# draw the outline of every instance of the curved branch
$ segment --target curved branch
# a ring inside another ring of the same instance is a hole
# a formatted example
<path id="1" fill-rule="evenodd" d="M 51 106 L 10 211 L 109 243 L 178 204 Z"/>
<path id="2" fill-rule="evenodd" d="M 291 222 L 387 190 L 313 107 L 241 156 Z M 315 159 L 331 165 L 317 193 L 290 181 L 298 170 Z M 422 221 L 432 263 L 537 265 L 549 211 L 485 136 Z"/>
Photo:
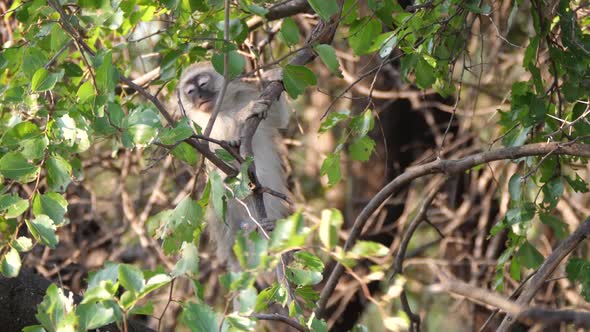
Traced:
<path id="1" fill-rule="evenodd" d="M 55 2 L 55 0 L 48 0 L 48 4 L 60 14 L 60 25 L 66 32 L 77 44 L 81 46 L 81 50 L 95 57 L 96 53 L 85 41 L 80 32 L 73 27 L 68 19 L 69 15 L 65 12 L 59 3 Z M 201 143 L 192 137 L 185 140 L 185 141 L 201 153 L 204 157 L 208 159 L 222 171 L 230 177 L 236 176 L 239 172 L 233 167 L 226 163 L 214 154 L 209 148 L 207 144 Z M 137 84 L 132 80 L 120 74 L 118 79 L 137 92 L 152 103 L 158 110 L 165 119 L 168 125 L 172 125 L 174 121 L 173 117 L 168 112 L 162 103 L 158 99 L 157 97 L 151 94 L 145 89 Z"/>
<path id="2" fill-rule="evenodd" d="M 266 20 L 271 21 L 276 20 L 295 15 L 301 13 L 308 13 L 313 12 L 307 0 L 287 0 L 271 7 L 265 17 Z M 260 16 L 256 16 L 247 21 L 247 25 L 250 31 L 259 27 L 263 24 L 263 20 Z"/>
<path id="3" fill-rule="evenodd" d="M 528 307 L 528 305 L 511 301 L 500 295 L 464 282 L 456 280 L 443 280 L 442 287 L 445 291 L 459 295 L 474 302 L 490 305 L 498 308 L 510 314 L 517 320 L 526 324 L 532 325 L 536 323 L 541 323 L 545 325 L 551 325 L 563 323 L 573 324 L 579 327 L 590 328 L 590 313 L 567 310 L 557 310 L 534 307 Z"/>
<path id="4" fill-rule="evenodd" d="M 209 137 L 211 133 L 214 124 L 219 113 L 221 109 L 222 102 L 226 93 L 229 81 L 229 50 L 223 53 L 223 83 L 220 91 L 216 98 L 213 111 L 208 121 L 205 129 L 203 135 Z M 230 26 L 229 22 L 230 10 L 230 0 L 224 0 L 224 42 L 229 44 Z"/>
<path id="5" fill-rule="evenodd" d="M 414 233 L 422 222 L 426 220 L 426 214 L 429 207 L 440 190 L 446 182 L 447 178 L 442 178 L 437 180 L 434 187 L 426 198 L 422 202 L 417 213 L 408 225 L 402 238 L 402 240 L 393 264 L 392 269 L 393 273 L 390 279 L 403 272 L 403 263 L 409 243 Z M 414 331 L 420 331 L 420 316 L 412 312 L 408 302 L 405 286 L 401 294 L 401 302 L 403 311 L 407 314 L 411 322 L 415 327 Z"/>
<path id="6" fill-rule="evenodd" d="M 295 320 L 289 317 L 277 314 L 253 314 L 250 316 L 259 320 L 278 321 L 286 324 L 294 328 L 299 331 L 303 332 L 307 332 L 310 330 Z"/>
<path id="7" fill-rule="evenodd" d="M 517 305 L 527 305 L 533 298 L 537 291 L 541 288 L 545 281 L 555 270 L 561 262 L 569 253 L 575 249 L 580 242 L 590 235 L 590 217 L 588 217 L 567 239 L 561 242 L 544 262 L 534 275 L 518 297 L 516 301 Z M 512 314 L 507 314 L 497 331 L 509 331 L 517 317 Z"/>
<path id="8" fill-rule="evenodd" d="M 439 173 L 452 174 L 463 172 L 475 166 L 493 161 L 511 159 L 511 160 L 529 156 L 543 155 L 553 150 L 555 155 L 569 155 L 583 157 L 590 157 L 590 145 L 577 143 L 551 142 L 553 143 L 537 143 L 516 147 L 512 147 L 483 152 L 456 160 L 450 160 L 438 159 L 432 162 L 410 168 L 390 182 L 375 195 L 363 209 L 356 219 L 343 249 L 347 252 L 355 243 L 368 219 L 375 210 L 391 196 L 415 179 L 426 175 Z M 324 316 L 327 302 L 344 270 L 342 264 L 337 264 L 327 281 L 321 293 L 316 314 L 319 318 Z"/>

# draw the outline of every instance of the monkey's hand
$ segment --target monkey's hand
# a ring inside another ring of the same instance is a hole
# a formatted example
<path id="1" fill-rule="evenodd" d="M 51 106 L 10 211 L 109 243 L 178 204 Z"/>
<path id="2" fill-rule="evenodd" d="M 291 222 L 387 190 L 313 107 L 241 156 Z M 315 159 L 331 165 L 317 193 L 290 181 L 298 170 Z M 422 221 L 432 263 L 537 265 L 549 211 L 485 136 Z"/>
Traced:
<path id="1" fill-rule="evenodd" d="M 238 120 L 238 123 L 244 123 L 248 118 L 253 117 L 259 117 L 263 119 L 267 117 L 271 102 L 261 99 L 252 101 L 245 107 L 238 111 L 236 115 L 236 119 Z"/>
<path id="2" fill-rule="evenodd" d="M 266 218 L 261 220 L 258 223 L 264 232 L 269 232 L 273 230 L 274 230 L 276 221 L 277 220 L 273 219 Z M 240 229 L 246 232 L 250 232 L 255 230 L 257 228 L 255 224 L 253 222 L 249 221 L 243 221 L 239 223 L 239 225 Z"/>

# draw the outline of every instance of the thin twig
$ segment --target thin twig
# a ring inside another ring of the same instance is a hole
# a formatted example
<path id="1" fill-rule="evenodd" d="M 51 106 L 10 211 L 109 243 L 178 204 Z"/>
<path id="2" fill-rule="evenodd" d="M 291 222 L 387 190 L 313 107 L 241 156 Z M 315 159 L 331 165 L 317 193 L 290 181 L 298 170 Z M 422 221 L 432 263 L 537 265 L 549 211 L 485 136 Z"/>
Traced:
<path id="1" fill-rule="evenodd" d="M 298 330 L 299 331 L 306 332 L 310 331 L 306 327 L 300 324 L 295 320 L 289 317 L 278 314 L 263 314 L 257 313 L 259 314 L 252 314 L 250 317 L 260 320 L 276 321 L 284 323 Z"/>
<path id="2" fill-rule="evenodd" d="M 541 288 L 545 281 L 555 270 L 566 256 L 577 247 L 579 243 L 585 239 L 590 233 L 590 217 L 588 217 L 569 237 L 560 243 L 543 263 L 538 270 L 525 287 L 515 302 L 520 305 L 526 305 L 532 300 L 537 291 Z M 515 321 L 515 315 L 507 315 L 502 322 L 497 331 L 504 332 L 509 331 Z"/>
<path id="3" fill-rule="evenodd" d="M 350 250 L 358 238 L 368 219 L 376 209 L 392 195 L 396 193 L 402 188 L 418 178 L 431 174 L 439 173 L 452 174 L 460 173 L 473 167 L 493 161 L 509 159 L 517 159 L 522 157 L 543 155 L 553 150 L 556 155 L 568 155 L 584 157 L 590 157 L 590 146 L 585 144 L 567 144 L 554 142 L 552 143 L 538 143 L 500 149 L 478 153 L 456 160 L 450 160 L 438 159 L 429 163 L 409 168 L 390 182 L 375 195 L 363 209 L 355 221 L 344 246 L 345 251 Z M 317 317 L 323 317 L 328 300 L 335 288 L 338 281 L 344 270 L 342 264 L 337 264 L 330 275 L 320 295 L 316 312 Z"/>
<path id="4" fill-rule="evenodd" d="M 214 109 L 204 131 L 204 136 L 210 136 L 213 126 L 220 111 L 227 88 L 229 81 L 229 51 L 225 51 L 223 57 L 223 62 L 224 66 L 223 71 L 223 83 L 220 91 L 215 102 Z M 229 26 L 230 4 L 230 0 L 225 0 L 224 3 L 225 8 L 224 11 L 224 40 L 229 43 L 230 24 Z"/>

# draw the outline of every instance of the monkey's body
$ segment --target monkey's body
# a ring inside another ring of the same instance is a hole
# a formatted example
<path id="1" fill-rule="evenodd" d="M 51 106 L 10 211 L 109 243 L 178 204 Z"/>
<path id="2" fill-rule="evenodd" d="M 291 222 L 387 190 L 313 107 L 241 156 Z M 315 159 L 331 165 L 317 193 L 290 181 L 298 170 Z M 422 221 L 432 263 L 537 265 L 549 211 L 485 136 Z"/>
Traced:
<path id="1" fill-rule="evenodd" d="M 280 145 L 278 128 L 284 128 L 287 124 L 289 116 L 285 101 L 282 99 L 272 104 L 266 118 L 261 121 L 253 138 L 252 145 L 257 176 L 262 186 L 266 187 L 281 193 L 287 194 L 285 174 L 279 149 Z M 217 94 L 221 89 L 223 78 L 207 63 L 198 63 L 185 70 L 179 82 L 181 101 L 189 117 L 203 129 L 207 126 Z M 237 263 L 233 257 L 232 252 L 235 236 L 239 229 L 257 229 L 252 217 L 259 223 L 263 221 L 257 216 L 253 198 L 249 197 L 240 202 L 233 198 L 227 202 L 226 221 L 220 220 L 211 207 L 208 212 L 209 218 L 209 231 L 212 240 L 216 244 L 218 258 L 224 262 L 229 262 L 232 269 L 237 269 Z M 252 102 L 258 98 L 259 92 L 254 84 L 238 81 L 234 81 L 229 83 L 217 117 L 209 137 L 226 141 L 239 141 L 241 123 L 251 115 L 253 111 Z M 289 209 L 280 198 L 264 193 L 264 201 L 268 220 L 276 220 L 289 215 Z M 214 166 L 208 163 L 208 169 L 212 170 Z M 212 149 L 218 148 L 213 144 L 209 144 Z M 201 75 L 205 75 L 209 78 L 205 79 Z"/>

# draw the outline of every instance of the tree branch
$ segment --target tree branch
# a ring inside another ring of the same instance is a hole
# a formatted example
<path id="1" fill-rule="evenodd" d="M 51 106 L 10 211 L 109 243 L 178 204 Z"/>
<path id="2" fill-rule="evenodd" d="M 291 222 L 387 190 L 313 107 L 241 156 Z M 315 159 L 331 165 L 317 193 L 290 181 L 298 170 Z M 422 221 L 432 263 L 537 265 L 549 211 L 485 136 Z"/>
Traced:
<path id="1" fill-rule="evenodd" d="M 276 20 L 295 15 L 301 13 L 308 13 L 313 12 L 307 0 L 288 0 L 275 5 L 271 7 L 265 17 L 266 20 L 271 21 Z M 263 20 L 260 16 L 256 16 L 247 21 L 247 25 L 250 30 L 253 30 L 259 27 L 263 24 Z"/>
<path id="2" fill-rule="evenodd" d="M 97 55 L 96 54 L 85 41 L 78 31 L 71 25 L 68 19 L 69 15 L 65 13 L 61 6 L 53 0 L 48 0 L 48 4 L 58 12 L 60 16 L 60 24 L 62 27 L 70 36 L 78 44 L 82 47 L 83 51 L 93 56 Z M 192 137 L 184 140 L 193 147 L 209 160 L 228 176 L 231 177 L 236 176 L 239 172 L 233 167 L 226 163 L 214 154 L 209 148 L 207 144 L 201 143 Z M 164 106 L 155 96 L 151 94 L 145 89 L 135 83 L 130 79 L 120 74 L 119 80 L 126 84 L 132 89 L 136 91 L 142 96 L 148 100 L 155 106 L 165 119 L 168 125 L 172 125 L 175 122 L 173 118 L 168 112 Z"/>
<path id="3" fill-rule="evenodd" d="M 442 187 L 446 182 L 446 178 L 442 178 L 437 180 L 434 187 L 426 198 L 422 202 L 417 213 L 408 225 L 402 238 L 402 240 L 393 264 L 392 269 L 393 273 L 390 279 L 403 272 L 403 263 L 409 243 L 414 233 L 422 222 L 426 220 L 426 216 L 428 208 Z M 412 312 L 408 302 L 405 287 L 402 291 L 401 298 L 402 308 L 409 318 L 411 322 L 416 328 L 410 330 L 420 331 L 420 316 Z"/>
<path id="4" fill-rule="evenodd" d="M 299 331 L 304 332 L 308 332 L 309 330 L 304 326 L 300 324 L 296 320 L 292 319 L 289 317 L 277 314 L 253 314 L 250 316 L 259 320 L 278 321 L 286 324 L 294 328 Z"/>
<path id="5" fill-rule="evenodd" d="M 460 173 L 478 165 L 493 161 L 543 155 L 553 150 L 555 155 L 569 155 L 583 157 L 590 157 L 590 145 L 575 143 L 551 142 L 553 143 L 537 143 L 516 147 L 512 147 L 483 152 L 456 160 L 450 160 L 438 159 L 432 162 L 410 168 L 390 182 L 373 197 L 360 213 L 354 223 L 344 247 L 345 252 L 351 249 L 358 238 L 365 224 L 373 212 L 386 200 L 415 179 L 426 175 L 439 173 L 452 174 Z M 316 314 L 319 318 L 324 316 L 327 302 L 344 270 L 342 264 L 337 264 L 321 292 Z"/>
<path id="6" fill-rule="evenodd" d="M 215 102 L 213 111 L 209 120 L 203 133 L 203 135 L 209 137 L 217 117 L 221 109 L 222 102 L 226 92 L 229 81 L 229 50 L 223 53 L 223 83 L 220 91 L 217 97 Z M 224 0 L 224 42 L 229 43 L 230 26 L 229 22 L 230 10 L 230 0 Z"/>
<path id="7" fill-rule="evenodd" d="M 500 295 L 464 282 L 457 280 L 447 280 L 442 281 L 441 285 L 444 290 L 464 297 L 473 302 L 481 303 L 496 307 L 508 313 L 519 321 L 526 324 L 531 325 L 538 323 L 549 325 L 564 323 L 575 324 L 577 327 L 590 328 L 590 313 L 567 310 L 555 310 L 536 307 L 530 307 L 509 300 Z"/>
<path id="8" fill-rule="evenodd" d="M 590 217 L 588 217 L 567 239 L 561 242 L 544 262 L 534 275 L 518 297 L 516 301 L 517 305 L 526 305 L 532 300 L 537 291 L 541 288 L 545 281 L 555 270 L 561 262 L 568 254 L 576 248 L 578 244 L 586 238 L 590 233 Z M 512 314 L 510 314 L 505 317 L 497 331 L 509 331 L 514 323 L 516 317 Z"/>

